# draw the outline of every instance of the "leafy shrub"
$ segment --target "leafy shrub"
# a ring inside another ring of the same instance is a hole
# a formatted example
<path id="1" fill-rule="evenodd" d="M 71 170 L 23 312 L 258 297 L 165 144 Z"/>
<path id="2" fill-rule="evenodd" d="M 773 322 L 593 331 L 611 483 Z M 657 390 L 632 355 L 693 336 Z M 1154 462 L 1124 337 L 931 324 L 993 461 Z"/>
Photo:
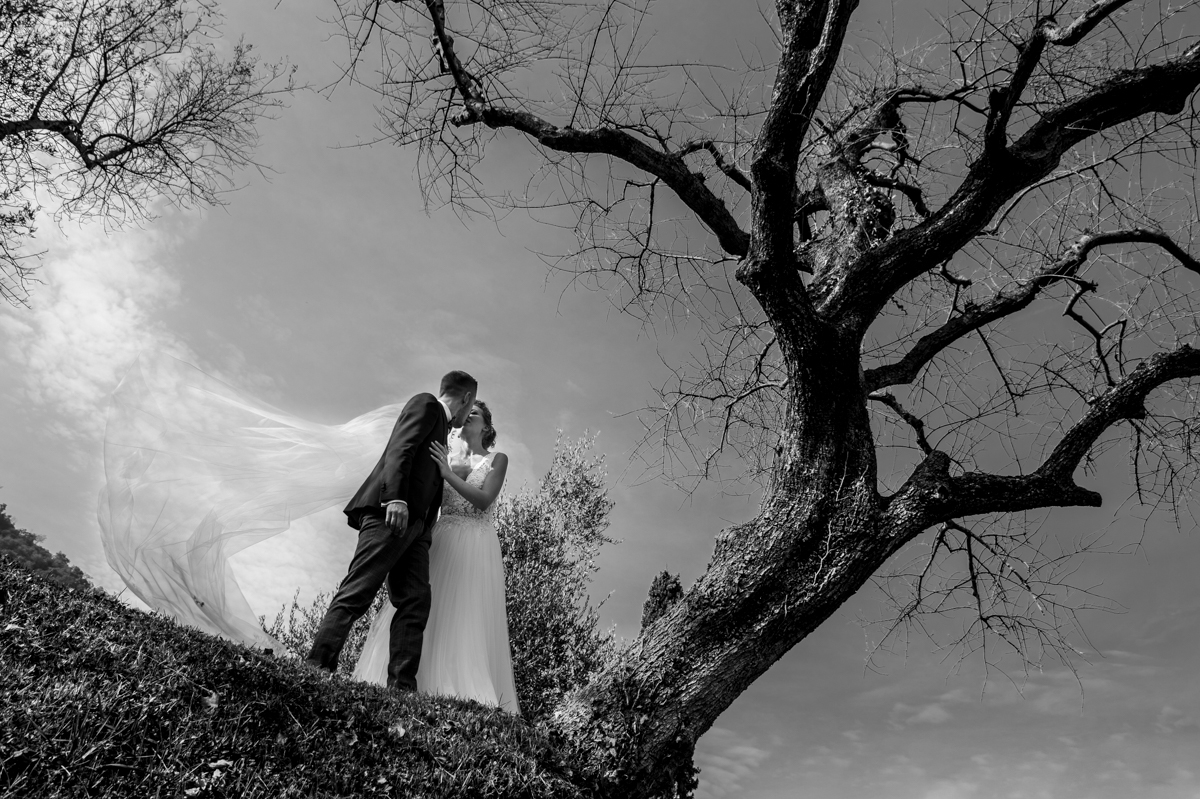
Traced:
<path id="1" fill-rule="evenodd" d="M 43 537 L 16 527 L 12 519 L 6 512 L 7 504 L 0 504 L 0 554 L 6 554 L 25 569 L 72 589 L 79 590 L 88 590 L 93 587 L 84 573 L 76 566 L 72 565 L 62 552 L 53 554 L 39 544 Z"/>
<path id="2" fill-rule="evenodd" d="M 599 629 L 598 605 L 592 603 L 587 589 L 596 568 L 595 560 L 602 545 L 615 542 L 605 534 L 613 502 L 608 496 L 603 455 L 592 454 L 595 436 L 567 442 L 559 435 L 551 465 L 537 489 L 503 497 L 495 505 L 494 517 L 500 539 L 506 575 L 507 612 L 517 694 L 524 714 L 533 721 L 544 717 L 565 693 L 583 684 L 589 675 L 614 655 L 616 645 L 611 632 Z"/>
<path id="3" fill-rule="evenodd" d="M 279 611 L 271 625 L 267 626 L 264 617 L 260 617 L 260 623 L 266 632 L 284 645 L 288 653 L 302 659 L 307 657 L 321 622 L 333 596 L 332 592 L 318 593 L 311 604 L 306 607 L 299 605 L 298 590 L 290 606 Z M 380 589 L 367 613 L 353 624 L 339 658 L 337 673 L 345 677 L 350 677 L 365 643 L 371 622 L 388 597 L 386 585 Z"/>
<path id="4" fill-rule="evenodd" d="M 652 582 L 648 592 L 648 596 L 643 605 L 643 611 L 641 625 L 642 630 L 646 630 L 659 618 L 669 611 L 671 607 L 681 599 L 684 593 L 679 577 L 664 570 L 657 575 Z"/>

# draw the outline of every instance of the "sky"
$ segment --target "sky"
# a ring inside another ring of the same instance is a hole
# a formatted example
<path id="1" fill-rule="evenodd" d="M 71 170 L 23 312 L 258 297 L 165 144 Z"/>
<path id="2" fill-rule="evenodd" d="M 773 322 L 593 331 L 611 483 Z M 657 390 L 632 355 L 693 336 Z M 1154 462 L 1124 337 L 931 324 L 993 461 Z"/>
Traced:
<path id="1" fill-rule="evenodd" d="M 302 418 L 334 424 L 432 387 L 447 368 L 465 368 L 478 378 L 511 461 L 509 487 L 530 483 L 547 468 L 558 429 L 571 438 L 596 432 L 612 478 L 612 534 L 622 542 L 603 553 L 593 592 L 607 598 L 601 616 L 625 638 L 636 634 L 646 590 L 656 572 L 669 568 L 689 584 L 705 569 L 718 530 L 753 515 L 753 503 L 709 485 L 689 497 L 663 482 L 646 482 L 631 456 L 641 428 L 635 412 L 667 376 L 659 353 L 685 354 L 694 344 L 689 331 L 649 330 L 615 311 L 602 295 L 568 285 L 534 254 L 570 248 L 567 234 L 514 213 L 497 223 L 479 217 L 464 223 L 446 208 L 424 211 L 411 153 L 387 145 L 355 146 L 373 137 L 376 119 L 372 95 L 344 86 L 329 96 L 302 91 L 260 128 L 259 171 L 245 170 L 221 208 L 182 210 L 162 206 L 155 221 L 121 230 L 42 219 L 38 245 L 47 252 L 30 309 L 0 308 L 0 498 L 18 525 L 39 534 L 110 591 L 123 587 L 104 559 L 96 516 L 106 398 L 141 350 L 161 350 L 183 358 L 247 393 Z M 969 797 L 1200 797 L 1200 597 L 1194 589 L 1200 537 L 1156 520 L 1133 552 L 1087 559 L 1079 580 L 1097 585 L 1124 610 L 1083 616 L 1088 635 L 1076 673 L 1064 669 L 987 671 L 973 658 L 960 663 L 921 638 L 868 658 L 881 632 L 858 622 L 879 615 L 880 594 L 870 585 L 735 701 L 699 743 L 700 797 L 861 797 L 885 791 L 898 799 L 965 799 Z M 244 36 L 268 59 L 288 57 L 312 85 L 325 84 L 342 52 L 323 22 L 329 6 L 316 0 L 226 3 L 228 37 Z M 255 610 L 270 615 L 298 589 L 303 599 L 336 586 L 354 543 L 348 527 L 344 539 L 323 540 L 319 564 L 291 532 L 238 557 L 244 587 Z M 658 5 L 654 43 L 668 52 L 688 46 L 719 54 L 769 41 L 756 16 L 721 0 L 678 0 Z M 1089 484 L 1112 498 L 1103 508 L 1052 514 L 1048 520 L 1066 535 L 1102 529 L 1130 541 L 1142 534 L 1117 507 L 1128 491 L 1116 460 Z M 859 30 L 893 30 L 901 43 L 926 35 L 926 17 L 863 1 L 855 20 Z M 497 185 L 520 186 L 532 162 L 523 141 L 498 141 L 487 174 Z"/>

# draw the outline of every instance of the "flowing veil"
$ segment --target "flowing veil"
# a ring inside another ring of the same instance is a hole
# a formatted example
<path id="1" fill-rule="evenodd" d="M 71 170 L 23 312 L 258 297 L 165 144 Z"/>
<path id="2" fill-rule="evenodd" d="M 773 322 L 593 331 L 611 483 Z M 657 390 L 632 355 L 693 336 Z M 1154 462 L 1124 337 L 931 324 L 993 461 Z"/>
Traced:
<path id="1" fill-rule="evenodd" d="M 143 353 L 115 390 L 108 413 L 104 445 L 105 486 L 99 495 L 98 512 L 106 558 L 132 591 L 150 607 L 207 632 L 253 646 L 283 651 L 262 629 L 238 582 L 229 559 L 244 549 L 288 530 L 292 523 L 348 501 L 373 466 L 402 405 L 388 405 L 336 426 L 311 423 L 248 397 L 191 365 L 161 353 Z"/>

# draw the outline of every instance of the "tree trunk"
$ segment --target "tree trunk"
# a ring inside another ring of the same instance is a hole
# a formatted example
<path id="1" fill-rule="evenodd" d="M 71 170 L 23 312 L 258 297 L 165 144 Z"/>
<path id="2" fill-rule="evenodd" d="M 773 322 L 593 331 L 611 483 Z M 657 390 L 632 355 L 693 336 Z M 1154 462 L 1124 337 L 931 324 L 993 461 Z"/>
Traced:
<path id="1" fill-rule="evenodd" d="M 706 574 L 662 617 L 652 624 L 621 660 L 559 706 L 554 722 L 572 743 L 603 796 L 683 795 L 694 783 L 691 762 L 695 741 L 752 682 L 824 621 L 867 581 L 898 544 L 877 534 L 880 507 L 874 450 L 859 366 L 857 341 L 847 344 L 833 331 L 788 354 L 791 375 L 786 428 L 782 433 L 770 485 L 757 518 L 721 533 Z"/>

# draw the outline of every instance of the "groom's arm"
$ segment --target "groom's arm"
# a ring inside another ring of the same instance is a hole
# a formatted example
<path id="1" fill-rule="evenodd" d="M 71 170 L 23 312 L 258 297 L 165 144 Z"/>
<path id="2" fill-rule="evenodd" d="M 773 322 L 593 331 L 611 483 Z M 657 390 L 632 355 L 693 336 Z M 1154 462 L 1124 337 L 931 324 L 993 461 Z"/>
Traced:
<path id="1" fill-rule="evenodd" d="M 431 394 L 419 394 L 410 399 L 402 411 L 394 427 L 385 450 L 382 477 L 381 501 L 384 505 L 397 500 L 403 501 L 407 494 L 410 473 L 415 457 L 419 456 L 418 447 L 434 429 L 440 413 L 444 418 L 444 412 L 440 404 Z"/>

